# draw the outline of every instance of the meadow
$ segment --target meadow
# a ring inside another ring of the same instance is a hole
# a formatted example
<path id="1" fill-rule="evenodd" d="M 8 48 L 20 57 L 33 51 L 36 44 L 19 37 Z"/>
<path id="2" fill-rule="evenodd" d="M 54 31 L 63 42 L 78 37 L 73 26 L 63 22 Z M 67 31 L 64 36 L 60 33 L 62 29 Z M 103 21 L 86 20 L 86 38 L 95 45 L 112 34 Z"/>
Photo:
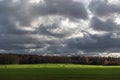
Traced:
<path id="1" fill-rule="evenodd" d="M 120 80 L 120 66 L 103 66 L 87 65 L 71 64 L 27 64 L 23 65 L 0 65 L 0 80 Z"/>

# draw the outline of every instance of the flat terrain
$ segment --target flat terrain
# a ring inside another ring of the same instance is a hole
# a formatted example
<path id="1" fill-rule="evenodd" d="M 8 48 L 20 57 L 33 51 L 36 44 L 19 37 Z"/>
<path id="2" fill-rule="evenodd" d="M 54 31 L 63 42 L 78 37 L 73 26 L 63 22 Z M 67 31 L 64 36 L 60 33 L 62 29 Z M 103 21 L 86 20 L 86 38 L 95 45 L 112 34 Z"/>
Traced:
<path id="1" fill-rule="evenodd" d="M 85 65 L 81 65 L 65 64 L 34 64 L 32 65 L 0 65 L 0 80 L 120 80 L 120 66 L 99 66 Z"/>

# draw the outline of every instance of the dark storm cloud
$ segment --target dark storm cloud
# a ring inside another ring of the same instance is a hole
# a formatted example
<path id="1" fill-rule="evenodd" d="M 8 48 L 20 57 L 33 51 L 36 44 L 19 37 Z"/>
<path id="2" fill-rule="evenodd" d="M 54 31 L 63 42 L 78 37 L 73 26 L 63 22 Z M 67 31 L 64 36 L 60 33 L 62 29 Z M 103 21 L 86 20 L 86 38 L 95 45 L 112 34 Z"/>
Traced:
<path id="1" fill-rule="evenodd" d="M 116 48 L 120 48 L 120 38 L 116 38 L 115 40 L 115 38 L 111 38 L 111 35 L 113 34 L 109 33 L 107 34 L 106 34 L 102 36 L 99 35 L 95 35 L 91 36 L 92 39 L 86 42 L 85 41 L 86 39 L 84 41 L 84 38 L 76 38 L 68 40 L 67 39 L 68 47 L 69 49 L 73 49 L 86 51 L 90 51 L 94 52 L 99 51 L 105 51 L 111 48 L 111 49 L 114 48 L 112 49 Z M 84 45 L 83 42 L 84 42 L 86 43 Z M 80 41 L 83 40 L 82 42 Z"/>
<path id="2" fill-rule="evenodd" d="M 17 28 L 16 21 L 17 20 L 15 20 L 10 17 L 9 18 L 7 17 L 2 17 L 1 15 L 0 20 L 0 33 L 3 34 L 3 33 L 6 34 L 10 34 L 8 33 L 13 34 L 26 34 L 27 32 L 23 30 L 19 30 L 21 29 Z"/>
<path id="3" fill-rule="evenodd" d="M 40 4 L 33 6 L 32 10 L 34 11 L 31 11 L 35 13 L 33 14 L 42 15 L 61 15 L 74 18 L 87 19 L 88 15 L 88 14 L 85 7 L 84 7 L 83 3 L 77 2 L 72 1 L 74 0 L 44 0 L 44 4 L 40 5 Z"/>
<path id="4" fill-rule="evenodd" d="M 46 25 L 42 24 L 37 28 L 36 29 L 33 33 L 41 34 L 47 36 L 51 36 L 59 38 L 63 38 L 69 36 L 70 36 L 75 33 L 72 31 L 76 31 L 76 27 L 75 29 L 71 29 L 67 30 L 64 28 L 65 29 L 61 29 L 60 25 L 57 23 L 58 24 L 54 23 L 52 24 Z"/>
<path id="5" fill-rule="evenodd" d="M 36 43 L 36 39 L 30 37 L 26 35 L 17 35 L 13 34 L 15 35 L 4 34 L 0 34 L 0 49 L 18 49 L 16 45 L 15 47 L 15 44 L 19 44 L 17 45 L 21 44 L 25 44 Z"/>
<path id="6" fill-rule="evenodd" d="M 36 3 L 32 3 L 28 2 L 31 0 L 16 0 L 16 3 L 15 0 L 0 0 L 0 50 L 8 52 L 19 53 L 21 52 L 26 53 L 36 53 L 63 54 L 68 54 L 77 53 L 80 51 L 96 51 L 96 52 L 101 50 L 103 51 L 107 50 L 111 48 L 120 48 L 120 41 L 119 43 L 120 38 L 115 37 L 119 35 L 114 34 L 115 38 L 110 36 L 114 35 L 113 34 L 112 31 L 116 31 L 118 32 L 120 30 L 119 25 L 115 23 L 113 19 L 107 19 L 104 21 L 99 17 L 104 16 L 104 19 L 105 18 L 111 14 L 120 12 L 119 5 L 109 4 L 106 3 L 108 2 L 97 0 L 92 0 L 90 4 L 88 9 L 85 3 L 86 2 L 82 3 L 82 0 L 78 1 L 70 0 L 43 0 L 43 2 Z M 109 33 L 107 34 L 103 34 L 101 37 L 101 33 L 94 35 L 91 33 L 93 32 L 88 29 L 89 30 L 85 30 L 83 29 L 87 27 L 92 28 L 94 33 L 94 31 L 105 31 Z M 91 15 L 93 16 L 93 18 L 87 17 Z M 85 24 L 89 24 L 90 21 L 90 26 Z"/>
<path id="7" fill-rule="evenodd" d="M 111 14 L 116 13 L 120 13 L 120 5 L 118 4 L 110 4 L 106 1 L 108 0 L 92 0 L 89 6 L 89 7 L 92 12 L 93 13 L 98 16 L 109 16 Z"/>
<path id="8" fill-rule="evenodd" d="M 32 16 L 29 14 L 28 7 L 30 7 L 30 5 L 24 0 L 19 0 L 19 2 L 13 2 L 13 0 L 9 1 L 11 0 L 4 0 L 0 2 L 0 16 L 1 18 L 0 19 L 7 19 L 11 21 L 15 22 L 16 24 L 17 20 L 22 26 L 22 24 L 25 25 L 29 25 L 31 20 L 34 19 L 34 16 Z M 14 19 L 12 20 L 9 19 Z"/>
<path id="9" fill-rule="evenodd" d="M 41 24 L 39 28 L 37 28 L 35 32 L 41 34 L 50 36 L 59 37 L 64 37 L 65 35 L 61 33 L 57 33 L 55 34 L 54 32 L 53 34 L 51 30 L 57 29 L 59 25 L 55 24 L 49 25 L 45 25 Z"/>
<path id="10" fill-rule="evenodd" d="M 105 21 L 103 21 L 96 17 L 93 17 L 91 21 L 91 27 L 96 30 L 99 31 L 109 31 L 107 32 L 112 31 L 119 31 L 120 29 L 120 25 L 116 24 L 113 20 L 109 19 Z"/>
<path id="11" fill-rule="evenodd" d="M 3 34 L 3 33 L 6 34 L 21 34 L 28 33 L 23 30 L 22 29 L 21 31 L 22 27 L 21 25 L 25 26 L 30 25 L 30 21 L 32 21 L 32 19 L 29 14 L 24 14 L 27 12 L 24 10 L 26 7 L 25 6 L 28 4 L 24 5 L 21 5 L 23 4 L 18 2 L 18 3 L 13 2 L 13 0 L 9 1 L 11 0 L 4 0 L 0 1 L 0 33 Z M 18 28 L 18 26 L 21 26 L 21 29 Z M 24 7 L 24 9 L 22 8 Z"/>
<path id="12" fill-rule="evenodd" d="M 66 17 L 64 16 L 71 18 L 69 17 L 75 18 L 86 19 L 88 15 L 86 10 L 83 4 L 79 2 L 80 3 L 75 2 L 71 0 L 52 0 L 48 1 L 50 0 L 45 0 L 44 3 L 44 4 L 39 3 L 37 4 L 32 3 L 34 4 L 32 4 L 25 0 L 18 0 L 17 2 L 13 2 L 13 0 L 9 1 L 10 0 L 4 0 L 0 1 L 0 28 L 2 31 L 2 32 L 4 31 L 10 33 L 10 32 L 14 33 L 14 31 L 19 33 L 25 32 L 24 31 L 23 29 L 23 31 L 19 29 L 17 29 L 17 25 L 22 27 L 25 26 L 31 26 L 31 24 L 33 21 L 35 19 L 41 16 L 52 15 L 60 15 Z M 4 30 L 1 29 L 3 28 Z"/>

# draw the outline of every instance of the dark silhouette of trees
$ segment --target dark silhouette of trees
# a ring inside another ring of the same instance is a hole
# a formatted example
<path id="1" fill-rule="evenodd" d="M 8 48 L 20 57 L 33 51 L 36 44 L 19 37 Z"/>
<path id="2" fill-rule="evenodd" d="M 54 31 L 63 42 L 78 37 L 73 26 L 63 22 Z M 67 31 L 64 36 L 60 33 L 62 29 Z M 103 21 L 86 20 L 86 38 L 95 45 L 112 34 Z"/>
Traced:
<path id="1" fill-rule="evenodd" d="M 19 56 L 15 55 L 13 55 L 1 54 L 0 57 L 0 64 L 18 64 L 19 62 Z"/>
<path id="2" fill-rule="evenodd" d="M 120 65 L 120 58 L 110 57 L 96 57 L 80 56 L 44 56 L 34 55 L 18 54 L 0 54 L 0 64 L 35 64 L 50 63 L 66 63 L 79 64 L 83 64 L 98 65 Z"/>

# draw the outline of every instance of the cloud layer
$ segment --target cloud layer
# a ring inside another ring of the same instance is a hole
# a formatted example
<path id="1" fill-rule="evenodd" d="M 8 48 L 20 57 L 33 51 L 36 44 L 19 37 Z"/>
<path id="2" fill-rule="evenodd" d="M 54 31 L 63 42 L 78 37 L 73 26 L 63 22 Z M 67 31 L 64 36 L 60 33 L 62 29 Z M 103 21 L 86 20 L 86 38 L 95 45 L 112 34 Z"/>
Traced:
<path id="1" fill-rule="evenodd" d="M 78 0 L 0 0 L 0 52 L 22 53 L 44 54 L 60 54 L 64 55 L 75 54 L 82 54 L 82 51 L 87 53 L 91 52 L 95 52 L 97 56 L 100 52 L 110 51 L 110 52 L 114 51 L 119 52 L 120 44 L 119 40 L 120 40 L 119 34 L 120 26 L 119 22 L 120 20 L 119 16 L 120 14 L 120 4 L 118 0 L 118 2 L 114 1 L 114 3 L 109 1 L 103 0 L 84 0 L 86 1 Z"/>

